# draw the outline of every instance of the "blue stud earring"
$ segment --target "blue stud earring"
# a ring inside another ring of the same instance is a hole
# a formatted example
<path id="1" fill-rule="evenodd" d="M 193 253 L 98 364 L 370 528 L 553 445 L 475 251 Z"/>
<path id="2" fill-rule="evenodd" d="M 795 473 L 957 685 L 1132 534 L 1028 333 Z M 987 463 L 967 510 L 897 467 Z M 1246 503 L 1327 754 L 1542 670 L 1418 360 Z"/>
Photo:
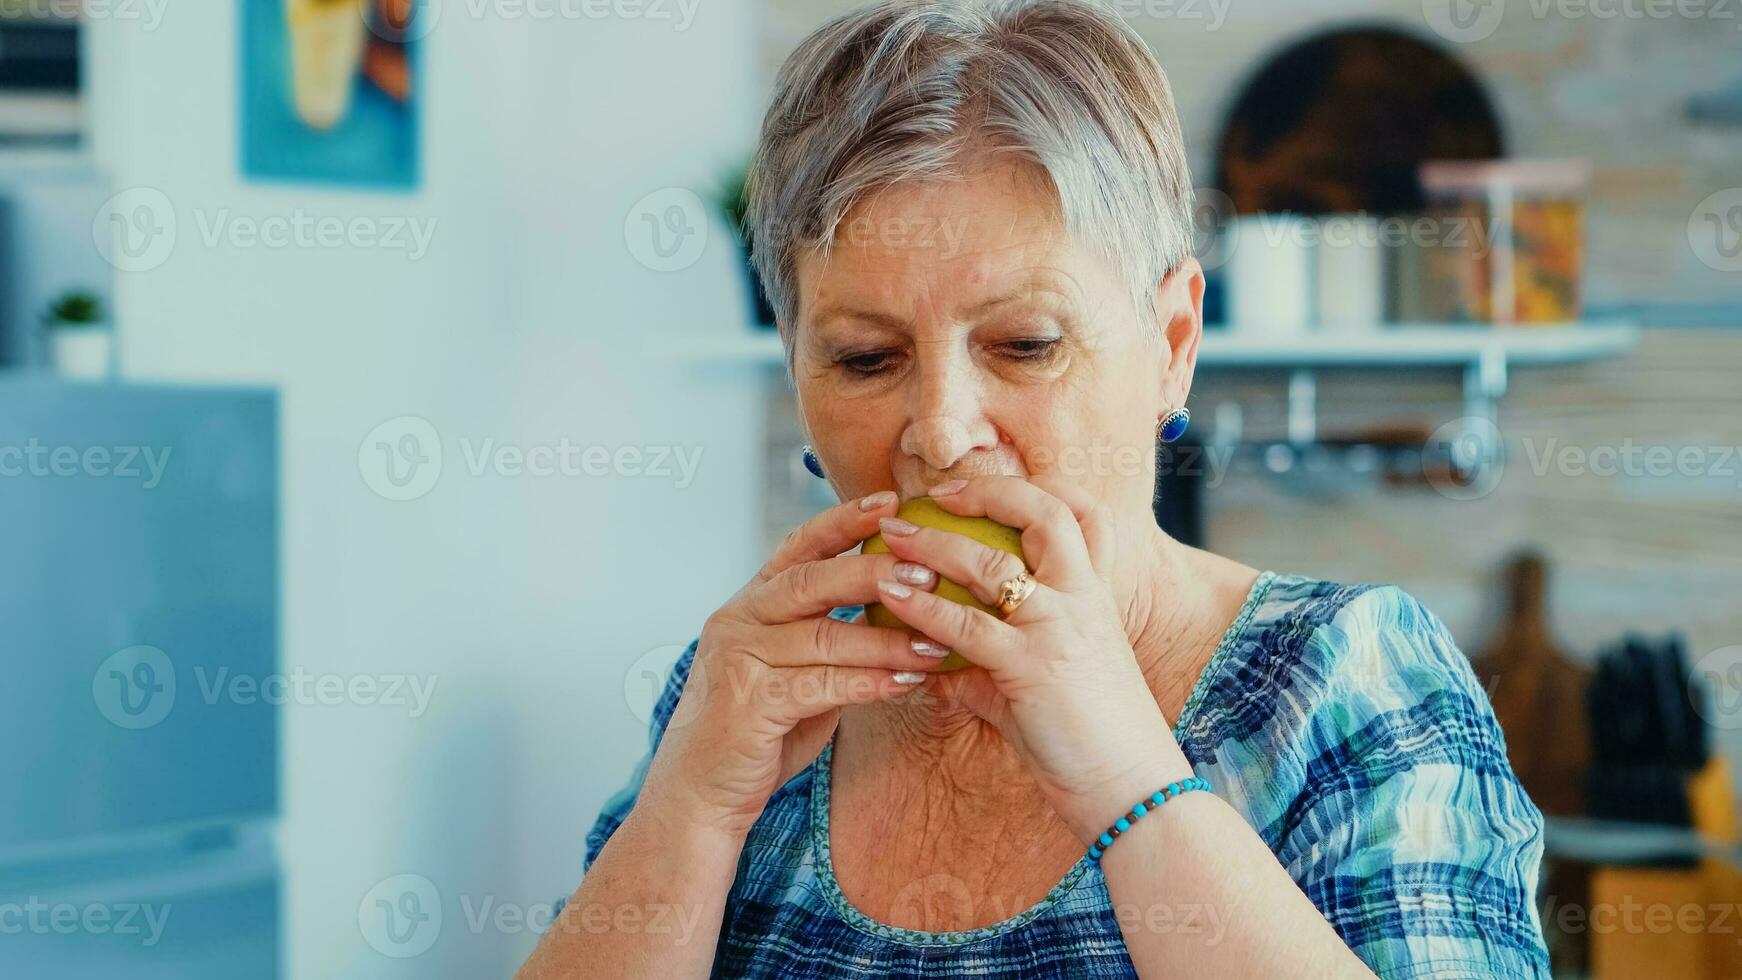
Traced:
<path id="1" fill-rule="evenodd" d="M 1183 435 L 1189 424 L 1190 413 L 1188 409 L 1182 407 L 1173 410 L 1163 418 L 1160 431 L 1160 440 L 1170 443 L 1175 441 Z"/>
<path id="2" fill-rule="evenodd" d="M 807 444 L 803 446 L 802 457 L 805 468 L 817 478 L 824 478 L 824 473 L 819 460 L 811 446 Z"/>

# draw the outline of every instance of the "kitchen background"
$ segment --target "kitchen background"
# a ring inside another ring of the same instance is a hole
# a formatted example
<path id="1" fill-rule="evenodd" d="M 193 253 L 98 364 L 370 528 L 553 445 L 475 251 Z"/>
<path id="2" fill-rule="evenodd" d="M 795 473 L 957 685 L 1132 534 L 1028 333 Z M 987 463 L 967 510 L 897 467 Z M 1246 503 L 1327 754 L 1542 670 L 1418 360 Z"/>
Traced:
<path id="1" fill-rule="evenodd" d="M 665 667 L 789 527 L 828 501 L 802 467 L 790 394 L 726 215 L 774 69 L 803 35 L 850 5 L 837 0 L 370 3 L 362 21 L 346 3 L 0 0 L 0 646 L 11 682 L 0 686 L 0 794 L 0 930 L 0 974 L 27 976 L 468 977 L 511 973 L 580 872 L 581 835 L 644 748 L 647 708 Z M 1168 69 L 1191 153 L 1214 323 L 1191 402 L 1197 443 L 1168 458 L 1157 515 L 1174 533 L 1262 568 L 1404 585 L 1444 619 L 1487 679 L 1521 773 L 1552 818 L 1542 900 L 1558 973 L 1605 977 L 1742 975 L 1738 906 L 1736 799 L 1742 745 L 1742 10 L 1713 2 L 1136 0 L 1117 5 Z M 1517 217 L 1516 266 L 1441 249 L 1300 247 L 1342 212 Z M 1493 270 L 1518 269 L 1561 290 L 1504 325 Z M 1627 903 L 1702 913 L 1667 928 L 1596 924 Z M 1495 164 L 1428 195 L 1421 165 L 1447 157 Z M 1573 214 L 1535 239 L 1534 219 Z"/>

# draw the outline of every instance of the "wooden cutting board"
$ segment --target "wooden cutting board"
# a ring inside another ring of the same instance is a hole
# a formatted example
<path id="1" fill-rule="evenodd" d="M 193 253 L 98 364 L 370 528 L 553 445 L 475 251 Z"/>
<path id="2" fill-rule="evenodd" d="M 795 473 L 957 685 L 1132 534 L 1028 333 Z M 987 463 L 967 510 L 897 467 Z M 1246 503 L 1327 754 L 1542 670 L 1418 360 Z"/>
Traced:
<path id="1" fill-rule="evenodd" d="M 1523 553 L 1508 565 L 1506 614 L 1485 651 L 1473 666 L 1487 691 L 1506 738 L 1510 762 L 1531 797 L 1545 814 L 1576 817 L 1585 813 L 1584 774 L 1590 763 L 1590 742 L 1585 695 L 1593 672 L 1565 657 L 1550 635 L 1545 595 L 1546 569 L 1540 554 Z"/>

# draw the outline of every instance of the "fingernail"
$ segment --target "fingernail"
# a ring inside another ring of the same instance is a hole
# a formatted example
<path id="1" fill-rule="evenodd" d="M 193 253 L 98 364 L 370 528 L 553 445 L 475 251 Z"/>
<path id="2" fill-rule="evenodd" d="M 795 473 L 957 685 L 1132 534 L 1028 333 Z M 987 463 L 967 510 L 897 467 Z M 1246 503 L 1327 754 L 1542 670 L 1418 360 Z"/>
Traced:
<path id="1" fill-rule="evenodd" d="M 923 638 L 914 638 L 909 642 L 913 650 L 918 655 L 934 658 L 944 658 L 950 653 L 949 649 Z"/>
<path id="2" fill-rule="evenodd" d="M 912 596 L 912 590 L 906 586 L 892 580 L 880 580 L 878 584 L 879 590 L 892 598 L 904 599 Z"/>
<path id="3" fill-rule="evenodd" d="M 953 494 L 966 487 L 967 481 L 958 479 L 936 485 L 928 490 L 928 495 L 934 498 Z"/>
<path id="4" fill-rule="evenodd" d="M 879 525 L 884 534 L 902 537 L 909 536 L 915 533 L 918 529 L 917 525 L 899 518 L 891 517 L 879 518 Z"/>
<path id="5" fill-rule="evenodd" d="M 871 511 L 896 502 L 897 496 L 894 491 L 882 491 L 865 497 L 859 502 L 859 506 L 862 511 Z"/>
<path id="6" fill-rule="evenodd" d="M 894 572 L 897 579 L 905 584 L 922 588 L 931 585 L 935 579 L 935 572 L 925 566 L 916 563 L 906 562 L 897 562 L 894 566 Z"/>
<path id="7" fill-rule="evenodd" d="M 898 672 L 893 675 L 893 679 L 898 683 L 907 684 L 913 684 L 921 682 L 925 680 L 928 674 L 923 672 Z"/>

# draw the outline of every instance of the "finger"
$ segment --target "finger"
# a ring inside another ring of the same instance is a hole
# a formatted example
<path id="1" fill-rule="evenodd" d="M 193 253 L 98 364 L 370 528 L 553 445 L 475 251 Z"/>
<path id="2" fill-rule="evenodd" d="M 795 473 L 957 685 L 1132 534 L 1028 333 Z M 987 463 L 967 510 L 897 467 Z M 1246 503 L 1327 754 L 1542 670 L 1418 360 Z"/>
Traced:
<path id="1" fill-rule="evenodd" d="M 970 662 L 994 671 L 1008 671 L 1016 666 L 1022 638 L 1017 628 L 979 609 L 885 580 L 879 583 L 880 601 L 903 622 L 922 635 L 959 653 Z"/>
<path id="2" fill-rule="evenodd" d="M 756 655 L 771 667 L 793 667 L 832 664 L 842 666 L 876 668 L 900 671 L 936 669 L 942 655 L 923 655 L 915 642 L 926 642 L 907 630 L 852 623 L 821 617 L 767 628 L 768 641 L 756 651 Z"/>
<path id="3" fill-rule="evenodd" d="M 750 584 L 738 605 L 755 622 L 770 625 L 799 621 L 827 613 L 835 608 L 878 601 L 876 581 L 889 578 L 927 591 L 936 587 L 936 573 L 930 569 L 904 560 L 892 552 L 870 555 L 854 554 L 804 562 L 787 568 L 766 581 Z"/>
<path id="4" fill-rule="evenodd" d="M 896 512 L 900 498 L 892 491 L 881 491 L 876 493 L 830 507 L 791 531 L 758 573 L 756 581 L 764 581 L 797 564 L 841 555 L 877 532 L 877 518 Z"/>
<path id="5" fill-rule="evenodd" d="M 838 707 L 886 700 L 912 692 L 930 675 L 920 671 L 891 671 L 886 669 L 821 665 L 782 668 L 766 672 L 760 683 L 768 702 L 770 715 L 790 725 Z"/>
<path id="6" fill-rule="evenodd" d="M 1071 510 L 1063 501 L 1023 478 L 1010 476 L 984 476 L 971 479 L 956 492 L 934 497 L 940 507 L 951 513 L 966 516 L 984 516 L 1021 530 L 1025 558 L 1039 580 L 1066 590 L 1082 587 L 1095 574 L 1082 533 Z"/>
<path id="7" fill-rule="evenodd" d="M 908 526 L 909 530 L 902 532 L 886 523 L 883 529 L 883 538 L 891 553 L 908 562 L 932 569 L 943 577 L 964 587 L 983 603 L 996 607 L 1003 583 L 1029 570 L 1023 560 L 1012 554 L 986 545 L 958 533 L 933 528 Z"/>
<path id="8" fill-rule="evenodd" d="M 1091 564 L 1103 577 L 1112 570 L 1118 539 L 1112 511 L 1106 504 L 1087 489 L 1060 474 L 1049 473 L 1030 477 L 1032 483 L 1056 497 L 1069 508 L 1080 529 L 1087 548 Z"/>

